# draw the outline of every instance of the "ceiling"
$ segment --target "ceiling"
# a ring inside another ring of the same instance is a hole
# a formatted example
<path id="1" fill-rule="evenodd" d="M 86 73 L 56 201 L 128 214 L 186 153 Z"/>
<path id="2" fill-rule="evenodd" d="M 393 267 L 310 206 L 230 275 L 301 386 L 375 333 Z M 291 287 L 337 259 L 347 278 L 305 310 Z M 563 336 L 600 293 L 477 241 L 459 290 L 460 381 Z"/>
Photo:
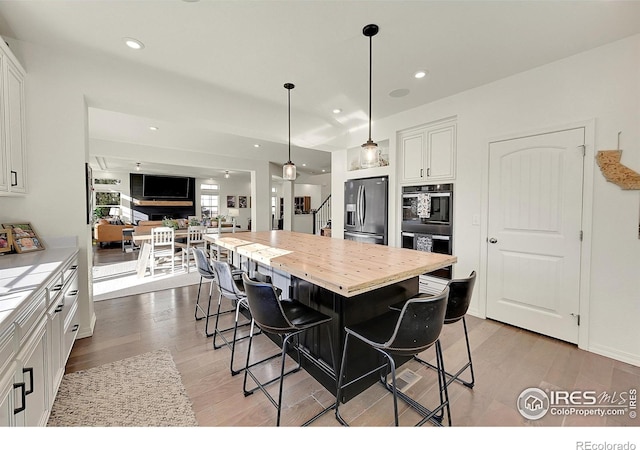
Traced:
<path id="1" fill-rule="evenodd" d="M 0 33 L 7 37 L 43 46 L 81 58 L 107 60 L 114 66 L 151 69 L 165 80 L 196 85 L 207 102 L 206 108 L 193 105 L 199 120 L 186 121 L 144 114 L 126 108 L 112 109 L 90 104 L 90 136 L 98 139 L 222 154 L 236 158 L 269 160 L 282 165 L 288 158 L 287 93 L 282 84 L 292 81 L 296 86 L 291 93 L 291 128 L 292 158 L 300 171 L 319 173 L 330 170 L 330 152 L 351 145 L 349 137 L 367 137 L 369 98 L 369 39 L 363 36 L 362 28 L 371 22 L 380 26 L 380 33 L 373 38 L 372 139 L 377 140 L 374 121 L 640 32 L 640 1 L 628 1 L 244 1 L 191 0 L 87 1 L 24 1 L 0 1 Z M 144 50 L 131 50 L 124 45 L 123 38 L 132 37 L 144 42 Z M 107 164 L 113 167 L 133 162 L 107 158 Z M 412 77 L 420 68 L 429 71 L 424 79 Z M 151 124 L 160 129 L 150 132 Z"/>

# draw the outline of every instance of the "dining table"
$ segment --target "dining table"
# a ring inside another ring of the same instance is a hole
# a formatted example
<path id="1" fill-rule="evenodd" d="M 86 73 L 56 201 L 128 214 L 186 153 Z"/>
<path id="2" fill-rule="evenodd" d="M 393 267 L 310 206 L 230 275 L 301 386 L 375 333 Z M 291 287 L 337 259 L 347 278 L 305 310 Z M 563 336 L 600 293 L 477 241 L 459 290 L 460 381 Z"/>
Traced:
<path id="1" fill-rule="evenodd" d="M 152 236 L 150 233 L 138 234 L 134 232 L 132 238 L 134 243 L 140 245 L 140 251 L 138 257 L 138 262 L 136 268 L 137 276 L 140 278 L 144 277 L 149 263 L 150 258 L 151 242 Z M 187 228 L 174 230 L 174 241 L 185 242 L 188 236 L 188 229 Z M 218 235 L 217 229 L 215 232 L 206 233 L 205 236 L 209 236 Z"/>

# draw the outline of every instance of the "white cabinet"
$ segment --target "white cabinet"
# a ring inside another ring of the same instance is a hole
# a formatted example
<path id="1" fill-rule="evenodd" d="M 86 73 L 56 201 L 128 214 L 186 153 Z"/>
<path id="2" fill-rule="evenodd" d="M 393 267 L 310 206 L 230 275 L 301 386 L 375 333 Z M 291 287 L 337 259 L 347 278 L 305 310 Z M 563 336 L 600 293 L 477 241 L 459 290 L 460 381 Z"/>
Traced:
<path id="1" fill-rule="evenodd" d="M 62 257 L 55 256 L 56 250 L 47 250 L 51 255 L 51 260 L 35 260 L 38 264 L 30 268 L 49 264 L 53 266 L 44 278 L 42 273 L 38 274 L 43 281 L 27 294 L 0 328 L 0 426 L 45 426 L 63 376 L 66 363 L 78 332 L 78 270 L 77 250 L 60 249 L 58 254 Z M 15 264 L 8 260 L 5 269 L 15 271 Z M 29 271 L 29 266 L 23 270 Z"/>
<path id="2" fill-rule="evenodd" d="M 12 426 L 14 423 L 14 404 L 13 400 L 14 396 L 13 394 L 15 389 L 21 389 L 21 386 L 15 385 L 13 377 L 13 371 L 15 368 L 15 362 L 9 368 L 13 370 L 0 378 L 0 427 Z"/>
<path id="3" fill-rule="evenodd" d="M 398 133 L 398 144 L 400 151 L 400 175 L 401 183 L 430 182 L 439 182 L 445 180 L 453 180 L 455 176 L 456 156 L 456 123 L 452 121 L 447 121 L 402 131 Z"/>
<path id="4" fill-rule="evenodd" d="M 14 410 L 13 393 L 15 389 L 20 389 L 20 386 L 14 386 L 15 363 L 13 358 L 15 354 L 14 327 L 12 326 L 0 334 L 0 426 L 9 426 L 13 425 Z"/>
<path id="5" fill-rule="evenodd" d="M 0 195 L 8 195 L 23 194 L 27 192 L 26 143 L 24 100 L 24 80 L 25 72 L 4 41 L 0 40 Z"/>
<path id="6" fill-rule="evenodd" d="M 24 383 L 24 409 L 14 416 L 16 426 L 45 426 L 49 415 L 48 361 L 47 344 L 46 318 L 41 315 L 41 319 L 38 323 L 34 331 L 27 340 L 21 346 L 21 350 L 16 357 L 17 367 L 15 378 L 15 383 Z"/>

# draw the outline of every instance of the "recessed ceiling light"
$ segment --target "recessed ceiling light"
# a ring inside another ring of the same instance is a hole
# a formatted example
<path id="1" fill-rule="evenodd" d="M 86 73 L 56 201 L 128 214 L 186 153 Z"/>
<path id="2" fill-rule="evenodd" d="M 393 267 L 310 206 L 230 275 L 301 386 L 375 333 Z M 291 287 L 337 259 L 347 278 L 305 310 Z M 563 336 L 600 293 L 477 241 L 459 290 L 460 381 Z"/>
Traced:
<path id="1" fill-rule="evenodd" d="M 414 76 L 417 79 L 421 79 L 427 76 L 428 72 L 429 71 L 424 70 L 420 70 L 415 73 Z"/>
<path id="2" fill-rule="evenodd" d="M 322 172 L 326 172 L 326 170 L 324 169 L 322 169 Z"/>
<path id="3" fill-rule="evenodd" d="M 301 165 L 304 167 L 306 167 L 306 164 L 304 163 Z"/>
<path id="4" fill-rule="evenodd" d="M 255 149 L 256 148 L 259 148 L 260 146 L 260 144 L 254 144 Z"/>
<path id="5" fill-rule="evenodd" d="M 124 38 L 125 44 L 130 48 L 135 50 L 139 50 L 145 48 L 144 44 L 140 41 L 136 39 L 127 37 L 128 38 Z"/>
<path id="6" fill-rule="evenodd" d="M 390 97 L 398 98 L 403 97 L 409 94 L 409 89 L 402 88 L 391 91 L 389 94 Z"/>
<path id="7" fill-rule="evenodd" d="M 338 108 L 334 108 L 332 112 L 335 114 L 338 114 L 342 112 L 342 110 Z"/>
<path id="8" fill-rule="evenodd" d="M 155 126 L 149 126 L 149 129 L 152 131 L 157 131 L 159 128 Z"/>

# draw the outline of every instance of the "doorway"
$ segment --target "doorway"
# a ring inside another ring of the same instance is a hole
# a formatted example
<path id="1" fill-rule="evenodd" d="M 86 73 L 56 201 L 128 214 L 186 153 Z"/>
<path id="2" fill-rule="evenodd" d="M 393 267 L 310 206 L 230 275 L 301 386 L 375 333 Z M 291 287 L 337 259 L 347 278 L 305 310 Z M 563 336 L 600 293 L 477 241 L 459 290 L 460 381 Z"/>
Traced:
<path id="1" fill-rule="evenodd" d="M 487 232 L 487 284 L 486 317 L 577 344 L 579 335 L 582 237 L 583 194 L 585 143 L 585 127 L 578 127 L 564 130 L 493 142 L 489 146 L 488 219 Z"/>

